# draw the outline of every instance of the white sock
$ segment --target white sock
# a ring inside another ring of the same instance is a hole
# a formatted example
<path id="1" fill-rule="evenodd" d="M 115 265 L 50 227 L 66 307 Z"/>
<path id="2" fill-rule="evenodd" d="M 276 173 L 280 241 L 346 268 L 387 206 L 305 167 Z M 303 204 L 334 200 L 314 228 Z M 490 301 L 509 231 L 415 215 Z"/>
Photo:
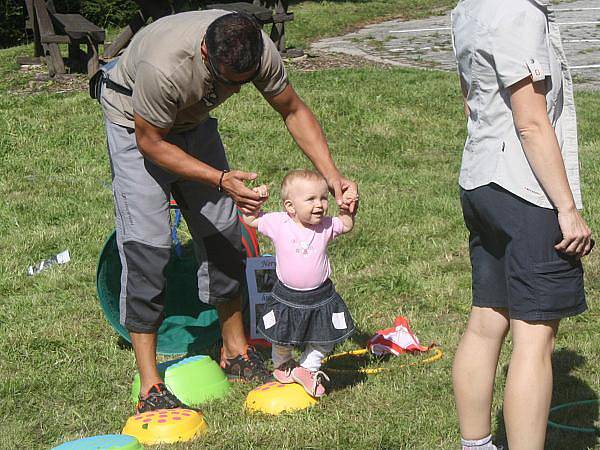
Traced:
<path id="1" fill-rule="evenodd" d="M 325 345 L 307 344 L 302 354 L 299 362 L 301 366 L 313 372 L 318 371 L 320 368 L 322 363 L 322 359 L 329 353 L 333 350 L 333 345 Z"/>
<path id="2" fill-rule="evenodd" d="M 468 440 L 461 438 L 461 442 L 462 450 L 497 450 L 497 448 L 492 442 L 492 438 L 491 434 L 486 437 L 476 440 Z"/>

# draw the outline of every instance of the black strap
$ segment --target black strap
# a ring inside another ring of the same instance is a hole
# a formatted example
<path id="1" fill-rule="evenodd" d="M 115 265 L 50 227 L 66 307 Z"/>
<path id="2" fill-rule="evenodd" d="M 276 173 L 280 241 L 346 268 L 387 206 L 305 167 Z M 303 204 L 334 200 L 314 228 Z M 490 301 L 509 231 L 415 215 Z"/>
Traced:
<path id="1" fill-rule="evenodd" d="M 101 91 L 103 85 L 121 94 L 132 97 L 133 91 L 111 80 L 110 79 L 108 73 L 104 69 L 100 69 L 90 78 L 89 83 L 89 93 L 91 98 L 95 99 L 99 102 L 101 102 Z"/>
<path id="2" fill-rule="evenodd" d="M 108 76 L 109 75 L 105 75 L 104 82 L 105 86 L 121 94 L 128 96 L 132 96 L 133 92 L 132 90 L 112 81 Z"/>

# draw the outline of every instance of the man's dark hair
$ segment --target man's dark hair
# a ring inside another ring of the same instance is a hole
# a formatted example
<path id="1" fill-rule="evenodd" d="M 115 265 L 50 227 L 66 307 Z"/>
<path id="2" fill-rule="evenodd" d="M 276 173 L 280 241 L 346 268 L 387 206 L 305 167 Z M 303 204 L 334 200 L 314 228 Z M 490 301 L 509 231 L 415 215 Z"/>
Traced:
<path id="1" fill-rule="evenodd" d="M 243 13 L 232 13 L 220 17 L 210 24 L 205 35 L 205 42 L 210 59 L 224 65 L 235 73 L 243 73 L 256 68 L 259 64 L 262 54 L 263 43 L 260 28 L 253 18 Z"/>

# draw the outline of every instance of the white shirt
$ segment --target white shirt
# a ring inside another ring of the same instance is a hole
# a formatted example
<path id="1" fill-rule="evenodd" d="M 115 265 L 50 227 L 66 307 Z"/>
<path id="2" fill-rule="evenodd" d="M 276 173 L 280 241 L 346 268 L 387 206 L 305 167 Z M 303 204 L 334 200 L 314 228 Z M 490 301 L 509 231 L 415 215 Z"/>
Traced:
<path id="1" fill-rule="evenodd" d="M 533 0 L 461 0 L 452 13 L 452 33 L 459 74 L 467 90 L 466 100 L 469 108 L 468 135 L 464 148 L 459 183 L 463 189 L 470 190 L 493 182 L 521 198 L 541 207 L 550 208 L 554 207 L 535 176 L 525 156 L 510 108 L 510 86 L 530 75 L 534 81 L 546 80 L 547 92 L 546 96 L 548 116 L 558 139 L 569 183 L 577 208 L 582 209 L 580 186 L 576 119 L 571 78 L 561 43 L 558 27 L 545 2 Z"/>

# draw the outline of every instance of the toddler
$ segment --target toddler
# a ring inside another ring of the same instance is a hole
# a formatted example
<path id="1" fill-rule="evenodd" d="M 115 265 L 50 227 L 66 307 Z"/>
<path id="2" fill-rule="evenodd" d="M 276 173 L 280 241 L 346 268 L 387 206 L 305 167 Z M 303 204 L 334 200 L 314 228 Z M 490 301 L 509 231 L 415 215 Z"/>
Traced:
<path id="1" fill-rule="evenodd" d="M 328 243 L 341 234 L 349 232 L 354 226 L 354 214 L 340 208 L 339 217 L 326 216 L 328 204 L 328 187 L 324 178 L 316 172 L 307 170 L 293 170 L 284 177 L 281 190 L 284 212 L 266 213 L 258 212 L 253 215 L 244 215 L 244 221 L 272 240 L 275 248 L 277 281 L 265 305 L 264 312 L 257 326 L 258 330 L 272 345 L 272 356 L 275 369 L 272 376 L 281 383 L 299 383 L 312 397 L 321 397 L 326 393 L 322 381 L 328 377 L 319 370 L 324 356 L 332 351 L 333 345 L 348 338 L 355 330 L 354 323 L 344 302 L 337 293 L 330 279 L 331 269 L 326 250 Z M 293 346 L 304 347 L 299 363 L 292 358 Z M 269 197 L 266 185 L 253 189 L 264 198 Z M 346 192 L 343 200 L 358 199 L 356 192 Z"/>

